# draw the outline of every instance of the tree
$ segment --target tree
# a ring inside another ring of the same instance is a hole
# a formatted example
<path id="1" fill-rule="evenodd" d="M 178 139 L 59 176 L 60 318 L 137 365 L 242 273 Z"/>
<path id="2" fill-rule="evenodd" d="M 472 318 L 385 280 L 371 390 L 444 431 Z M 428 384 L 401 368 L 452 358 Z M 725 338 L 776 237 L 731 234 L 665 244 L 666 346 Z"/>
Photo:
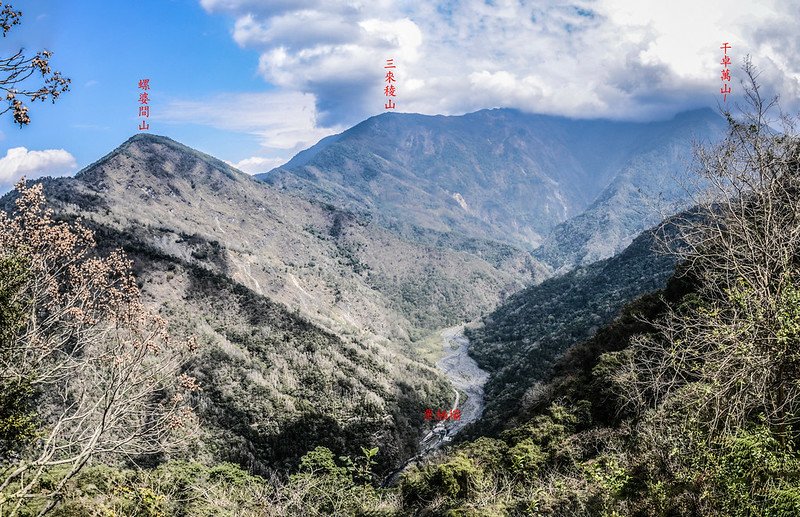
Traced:
<path id="1" fill-rule="evenodd" d="M 748 82 L 744 86 L 746 104 L 736 118 L 728 111 L 723 112 L 729 123 L 728 138 L 712 148 L 697 148 L 697 171 L 707 189 L 695 199 L 696 209 L 676 220 L 677 234 L 667 242 L 683 262 L 685 275 L 693 279 L 696 291 L 655 324 L 659 332 L 636 339 L 631 364 L 622 378 L 628 401 L 641 409 L 667 404 L 683 410 L 694 423 L 703 427 L 709 440 L 740 428 L 746 423 L 764 419 L 784 441 L 800 415 L 800 142 L 792 118 L 781 113 L 777 97 L 765 100 L 757 80 L 759 74 L 748 58 L 743 67 Z"/>
<path id="2" fill-rule="evenodd" d="M 5 92 L 5 99 L 8 105 L 4 110 L 0 111 L 0 115 L 11 111 L 15 122 L 22 126 L 30 123 L 28 108 L 21 99 L 26 98 L 32 101 L 51 99 L 53 104 L 61 94 L 69 90 L 70 79 L 63 77 L 59 71 L 52 71 L 49 62 L 53 52 L 44 49 L 31 57 L 25 56 L 24 49 L 21 49 L 9 57 L 0 58 L 0 89 Z M 2 30 L 4 39 L 11 28 L 21 22 L 22 11 L 15 11 L 11 4 L 0 2 L 0 26 Z M 37 73 L 41 75 L 44 83 L 39 88 L 31 89 L 24 86 L 27 80 Z"/>
<path id="3" fill-rule="evenodd" d="M 93 458 L 136 460 L 137 456 L 167 452 L 179 444 L 193 418 L 186 402 L 188 393 L 200 389 L 194 378 L 178 372 L 191 348 L 171 342 L 166 331 L 166 321 L 144 308 L 129 262 L 121 251 L 98 257 L 92 232 L 80 223 L 55 222 L 50 210 L 45 209 L 41 183 L 27 188 L 22 180 L 17 185 L 16 211 L 9 215 L 0 211 L 0 264 L 14 264 L 0 279 L 4 324 L 0 337 L 0 377 L 5 395 L 12 387 L 36 399 L 36 436 L 17 451 L 0 451 L 0 513 L 12 515 L 31 503 L 43 514 L 54 507 L 67 482 Z M 29 407 L 15 413 L 30 415 Z"/>

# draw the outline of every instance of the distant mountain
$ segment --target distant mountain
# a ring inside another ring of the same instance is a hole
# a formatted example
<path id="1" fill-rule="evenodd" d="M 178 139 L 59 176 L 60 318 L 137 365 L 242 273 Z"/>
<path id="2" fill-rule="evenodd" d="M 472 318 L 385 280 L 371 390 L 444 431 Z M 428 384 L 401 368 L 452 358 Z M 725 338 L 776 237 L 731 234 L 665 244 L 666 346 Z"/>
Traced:
<path id="1" fill-rule="evenodd" d="M 659 195 L 672 202 L 681 196 L 671 177 L 688 165 L 691 139 L 715 139 L 725 121 L 708 109 L 687 112 L 667 121 L 641 123 L 589 120 L 526 114 L 511 109 L 492 109 L 459 116 L 431 116 L 392 113 L 375 116 L 338 135 L 328 137 L 280 167 L 257 177 L 285 191 L 348 208 L 370 210 L 395 226 L 411 225 L 436 231 L 500 241 L 530 250 L 545 243 L 539 255 L 557 269 L 610 256 L 628 244 L 635 235 L 662 218 L 652 206 Z"/>
<path id="2" fill-rule="evenodd" d="M 697 185 L 692 185 L 688 178 L 691 174 L 693 144 L 719 140 L 725 136 L 728 127 L 724 119 L 708 108 L 680 114 L 667 123 L 657 124 L 636 137 L 637 149 L 619 170 L 616 176 L 584 212 L 558 225 L 535 252 L 535 256 L 558 271 L 564 272 L 578 265 L 585 265 L 614 255 L 622 250 L 645 228 L 655 225 L 663 219 L 688 207 L 690 194 Z"/>
<path id="3" fill-rule="evenodd" d="M 452 392 L 439 372 L 416 356 L 412 340 L 437 328 L 478 316 L 494 307 L 505 296 L 531 281 L 538 269 L 529 255 L 510 246 L 420 231 L 418 237 L 402 235 L 374 222 L 369 214 L 348 211 L 283 193 L 213 158 L 162 136 L 139 134 L 73 177 L 45 180 L 46 193 L 60 218 L 78 218 L 95 230 L 101 248 L 123 247 L 135 261 L 136 275 L 147 301 L 167 317 L 176 336 L 197 335 L 202 354 L 191 368 L 206 386 L 197 403 L 206 434 L 205 451 L 219 459 L 236 461 L 259 472 L 270 466 L 286 465 L 319 443 L 342 453 L 359 452 L 359 446 L 381 446 L 381 463 L 387 467 L 414 453 L 422 423 L 422 408 L 450 404 Z"/>

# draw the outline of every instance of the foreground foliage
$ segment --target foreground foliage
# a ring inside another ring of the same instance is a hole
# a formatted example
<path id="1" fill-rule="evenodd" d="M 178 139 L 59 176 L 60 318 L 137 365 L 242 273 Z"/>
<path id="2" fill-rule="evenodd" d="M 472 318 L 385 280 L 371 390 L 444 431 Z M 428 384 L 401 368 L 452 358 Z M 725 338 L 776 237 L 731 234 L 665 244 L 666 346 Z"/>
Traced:
<path id="1" fill-rule="evenodd" d="M 128 262 L 119 250 L 104 256 L 97 255 L 93 234 L 81 224 L 57 223 L 44 205 L 41 184 L 27 189 L 22 181 L 17 187 L 16 211 L 10 215 L 0 213 L 0 385 L 0 510 L 14 515 L 26 501 L 41 500 L 44 510 L 55 505 L 67 482 L 93 458 L 133 457 L 160 454 L 181 442 L 182 428 L 192 421 L 192 414 L 185 402 L 188 394 L 199 389 L 193 376 L 178 374 L 189 349 L 168 339 L 165 321 L 144 308 Z"/>

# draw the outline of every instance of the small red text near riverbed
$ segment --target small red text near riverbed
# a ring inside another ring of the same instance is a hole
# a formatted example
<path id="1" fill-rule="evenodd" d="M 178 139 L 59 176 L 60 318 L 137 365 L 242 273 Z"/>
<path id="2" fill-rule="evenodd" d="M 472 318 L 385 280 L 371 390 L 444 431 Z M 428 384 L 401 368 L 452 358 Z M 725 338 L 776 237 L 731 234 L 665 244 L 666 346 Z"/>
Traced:
<path id="1" fill-rule="evenodd" d="M 461 411 L 458 409 L 456 409 L 449 411 L 438 409 L 434 412 L 434 409 L 425 409 L 424 413 L 424 417 L 425 421 L 429 421 L 434 420 L 441 421 L 450 419 L 455 421 L 460 420 L 461 416 Z"/>
<path id="2" fill-rule="evenodd" d="M 150 108 L 149 104 L 150 100 L 148 90 L 150 90 L 150 79 L 141 79 L 138 83 L 138 88 L 143 91 L 139 93 L 139 117 L 143 117 L 138 127 L 139 130 L 149 130 L 149 123 L 144 119 L 149 119 L 150 115 Z"/>

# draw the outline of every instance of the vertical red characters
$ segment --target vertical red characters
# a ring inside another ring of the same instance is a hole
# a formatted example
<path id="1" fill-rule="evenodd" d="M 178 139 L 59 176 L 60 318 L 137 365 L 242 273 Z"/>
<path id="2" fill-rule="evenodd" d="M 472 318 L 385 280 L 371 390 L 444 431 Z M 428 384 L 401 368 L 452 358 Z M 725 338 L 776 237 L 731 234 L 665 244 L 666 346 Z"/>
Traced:
<path id="1" fill-rule="evenodd" d="M 723 85 L 721 89 L 720 88 L 720 93 L 723 94 L 723 102 L 725 102 L 728 94 L 730 94 L 732 90 L 731 89 L 729 83 L 731 79 L 730 72 L 728 66 L 731 62 L 730 56 L 727 55 L 727 50 L 732 48 L 728 42 L 724 42 L 720 48 L 724 52 L 722 61 L 719 63 L 723 65 L 723 69 L 721 72 L 721 80 L 723 81 Z"/>
<path id="2" fill-rule="evenodd" d="M 392 83 L 397 83 L 393 71 L 390 69 L 395 69 L 396 67 L 393 62 L 393 59 L 387 59 L 384 68 L 388 70 L 385 75 L 385 82 L 387 83 L 384 89 L 384 94 L 387 98 L 388 102 L 384 105 L 385 109 L 393 109 L 397 106 L 391 97 L 396 97 L 396 86 Z"/>
<path id="3" fill-rule="evenodd" d="M 150 90 L 149 79 L 141 79 L 138 83 L 138 88 L 143 91 L 139 95 L 139 117 L 149 118 L 150 114 L 150 108 L 149 103 L 150 99 L 147 91 Z M 138 127 L 139 130 L 149 130 L 149 124 L 143 119 Z"/>

